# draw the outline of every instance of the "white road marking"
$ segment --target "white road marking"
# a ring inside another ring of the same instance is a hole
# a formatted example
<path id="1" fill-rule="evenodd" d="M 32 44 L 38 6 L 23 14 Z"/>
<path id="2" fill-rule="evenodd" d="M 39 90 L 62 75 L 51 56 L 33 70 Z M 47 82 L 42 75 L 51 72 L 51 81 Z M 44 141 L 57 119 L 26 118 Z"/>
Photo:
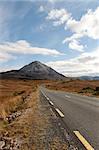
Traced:
<path id="1" fill-rule="evenodd" d="M 47 97 L 45 93 L 41 91 L 45 98 L 49 101 L 50 100 L 49 97 Z"/>
<path id="2" fill-rule="evenodd" d="M 44 95 L 46 99 L 48 98 L 46 97 L 48 96 Z"/>
<path id="3" fill-rule="evenodd" d="M 63 119 L 64 115 L 57 107 L 56 110 L 61 117 L 62 117 Z"/>
<path id="4" fill-rule="evenodd" d="M 50 101 L 48 102 L 52 105 L 54 105 L 52 101 Z"/>
<path id="5" fill-rule="evenodd" d="M 70 96 L 66 95 L 64 96 L 67 98 L 72 98 Z"/>
<path id="6" fill-rule="evenodd" d="M 46 97 L 47 100 L 50 100 L 49 97 Z"/>
<path id="7" fill-rule="evenodd" d="M 47 98 L 47 97 L 44 92 L 41 91 L 43 95 Z"/>
<path id="8" fill-rule="evenodd" d="M 94 150 L 94 149 L 88 142 L 80 133 L 79 131 L 73 131 L 74 133 L 78 138 L 79 139 L 86 149 L 87 150 Z"/>

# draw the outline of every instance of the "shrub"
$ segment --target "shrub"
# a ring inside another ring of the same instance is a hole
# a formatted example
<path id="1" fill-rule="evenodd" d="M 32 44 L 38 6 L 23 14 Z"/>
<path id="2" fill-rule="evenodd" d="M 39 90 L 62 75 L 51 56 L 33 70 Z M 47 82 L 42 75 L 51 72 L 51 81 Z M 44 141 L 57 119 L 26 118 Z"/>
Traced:
<path id="1" fill-rule="evenodd" d="M 22 94 L 26 92 L 24 90 L 22 91 L 15 91 L 13 94 L 13 96 L 17 96 Z"/>
<path id="2" fill-rule="evenodd" d="M 82 93 L 93 93 L 94 91 L 94 89 L 90 87 L 86 87 L 84 88 L 79 92 Z"/>

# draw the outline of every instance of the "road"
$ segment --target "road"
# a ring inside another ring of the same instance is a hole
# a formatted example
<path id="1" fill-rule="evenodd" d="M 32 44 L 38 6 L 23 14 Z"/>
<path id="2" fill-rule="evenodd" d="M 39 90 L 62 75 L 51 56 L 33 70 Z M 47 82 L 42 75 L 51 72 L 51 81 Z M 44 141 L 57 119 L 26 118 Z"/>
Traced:
<path id="1" fill-rule="evenodd" d="M 59 91 L 49 90 L 45 88 L 41 88 L 41 91 L 45 97 L 47 97 L 52 103 L 56 107 L 61 111 L 64 116 L 63 117 L 64 122 L 66 123 L 72 132 L 77 131 L 79 131 L 82 136 L 86 139 L 87 139 L 88 143 L 96 150 L 99 150 L 99 100 L 98 98 L 83 96 L 75 94 Z M 91 150 L 90 147 L 89 150 Z"/>

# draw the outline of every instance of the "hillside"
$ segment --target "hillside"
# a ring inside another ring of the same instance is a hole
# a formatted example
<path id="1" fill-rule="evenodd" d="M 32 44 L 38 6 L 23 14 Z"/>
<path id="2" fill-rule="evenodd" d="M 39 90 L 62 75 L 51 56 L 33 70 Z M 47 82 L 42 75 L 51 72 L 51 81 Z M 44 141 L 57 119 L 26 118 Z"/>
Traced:
<path id="1" fill-rule="evenodd" d="M 35 61 L 31 63 L 18 70 L 14 70 L 6 72 L 0 73 L 0 77 L 3 78 L 11 78 L 26 79 L 40 79 L 55 80 L 65 80 L 66 78 L 65 76 L 57 72 L 53 69 L 40 62 L 36 61 Z"/>

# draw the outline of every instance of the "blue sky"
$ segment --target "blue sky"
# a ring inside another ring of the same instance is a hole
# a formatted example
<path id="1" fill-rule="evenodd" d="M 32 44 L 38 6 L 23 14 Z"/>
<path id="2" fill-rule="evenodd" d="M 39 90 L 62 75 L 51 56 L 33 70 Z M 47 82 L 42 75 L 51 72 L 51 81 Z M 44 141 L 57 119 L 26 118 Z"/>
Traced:
<path id="1" fill-rule="evenodd" d="M 5 71 L 13 69 L 17 69 L 33 61 L 37 60 L 42 62 L 50 66 L 61 73 L 67 76 L 95 75 L 99 75 L 99 15 L 99 1 L 97 0 L 37 0 L 1 0 L 0 3 L 0 72 Z"/>

